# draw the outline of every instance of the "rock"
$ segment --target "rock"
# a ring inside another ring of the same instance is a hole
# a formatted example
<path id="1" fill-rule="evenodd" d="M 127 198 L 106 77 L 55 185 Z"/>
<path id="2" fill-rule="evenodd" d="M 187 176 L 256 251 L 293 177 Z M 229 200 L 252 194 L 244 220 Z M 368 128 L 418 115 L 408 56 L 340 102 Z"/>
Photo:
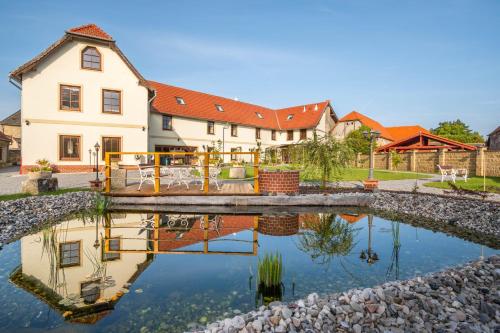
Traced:
<path id="1" fill-rule="evenodd" d="M 359 304 L 359 303 L 352 301 L 350 303 L 351 308 L 355 311 L 358 312 L 362 312 L 364 311 L 362 305 Z"/>
<path id="2" fill-rule="evenodd" d="M 299 326 L 300 328 L 301 322 L 298 318 L 292 317 L 292 322 L 294 326 L 298 328 Z"/>
<path id="3" fill-rule="evenodd" d="M 253 329 L 254 329 L 258 332 L 262 331 L 263 328 L 263 324 L 261 320 L 254 320 L 252 323 L 252 325 Z"/>
<path id="4" fill-rule="evenodd" d="M 288 319 L 293 315 L 292 310 L 291 310 L 287 307 L 283 307 L 281 311 L 281 314 L 284 319 Z"/>
<path id="5" fill-rule="evenodd" d="M 362 328 L 359 324 L 355 324 L 354 326 L 353 324 L 353 331 L 356 333 L 360 333 L 362 332 Z"/>
<path id="6" fill-rule="evenodd" d="M 240 316 L 235 316 L 231 321 L 231 326 L 232 326 L 237 329 L 243 329 L 245 326 L 245 320 Z"/>
<path id="7" fill-rule="evenodd" d="M 311 305 L 316 304 L 316 303 L 318 299 L 319 298 L 317 293 L 312 293 L 307 296 L 307 301 L 309 305 Z"/>

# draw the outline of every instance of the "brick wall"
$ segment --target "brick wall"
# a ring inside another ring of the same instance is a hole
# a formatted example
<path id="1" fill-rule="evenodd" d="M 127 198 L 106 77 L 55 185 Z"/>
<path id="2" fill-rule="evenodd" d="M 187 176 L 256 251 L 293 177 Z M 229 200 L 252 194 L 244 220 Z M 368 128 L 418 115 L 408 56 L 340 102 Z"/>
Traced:
<path id="1" fill-rule="evenodd" d="M 53 167 L 53 172 L 60 173 L 68 173 L 89 172 L 95 172 L 95 167 L 87 165 L 56 165 L 54 166 Z M 22 165 L 20 169 L 20 173 L 22 174 L 26 174 L 29 172 L 31 168 L 35 167 L 35 165 Z M 103 172 L 104 170 L 104 166 L 99 166 L 100 171 Z"/>
<path id="2" fill-rule="evenodd" d="M 299 191 L 299 171 L 283 170 L 259 170 L 259 186 L 261 193 L 266 194 L 297 194 Z"/>
<path id="3" fill-rule="evenodd" d="M 410 171 L 424 173 L 438 173 L 437 165 L 440 164 L 440 156 L 444 161 L 443 165 L 449 165 L 458 168 L 466 168 L 471 176 L 478 175 L 482 176 L 482 164 L 484 159 L 486 172 L 486 176 L 500 177 L 500 151 L 478 151 L 454 151 L 416 152 L 408 152 L 400 153 L 401 163 L 396 167 L 392 166 L 392 170 L 399 171 Z M 389 153 L 375 153 L 375 168 L 384 170 L 388 169 L 391 164 L 387 161 Z M 355 163 L 356 167 L 364 168 L 368 168 L 369 164 L 369 160 L 368 155 L 359 155 Z"/>
<path id="4" fill-rule="evenodd" d="M 271 216 L 260 216 L 259 219 L 258 229 L 259 233 L 267 235 L 278 236 L 289 236 L 298 233 L 299 229 L 299 214 L 290 215 Z"/>

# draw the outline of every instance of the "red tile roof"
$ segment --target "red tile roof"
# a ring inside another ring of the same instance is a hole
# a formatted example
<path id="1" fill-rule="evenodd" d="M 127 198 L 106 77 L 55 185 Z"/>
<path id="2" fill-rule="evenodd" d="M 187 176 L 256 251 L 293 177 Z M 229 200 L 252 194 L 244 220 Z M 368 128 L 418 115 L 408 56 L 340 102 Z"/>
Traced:
<path id="1" fill-rule="evenodd" d="M 95 38 L 111 41 L 114 39 L 99 27 L 97 25 L 93 24 L 87 24 L 81 26 L 72 28 L 67 31 L 68 33 L 73 34 Z"/>
<path id="2" fill-rule="evenodd" d="M 413 135 L 377 148 L 376 151 L 378 152 L 394 150 L 398 151 L 415 150 L 434 150 L 444 148 L 451 150 L 477 150 L 477 147 L 467 144 L 466 144 L 427 132 L 420 132 Z"/>
<path id="3" fill-rule="evenodd" d="M 411 126 L 402 126 L 386 127 L 395 142 L 418 134 L 421 132 L 424 133 L 429 133 L 429 131 L 422 127 L 418 125 L 413 125 Z"/>
<path id="4" fill-rule="evenodd" d="M 352 111 L 340 119 L 339 122 L 354 121 L 358 121 L 362 123 L 364 125 L 370 128 L 370 129 L 379 131 L 381 133 L 381 137 L 389 140 L 393 140 L 393 138 L 390 132 L 382 125 L 376 121 L 362 114 L 355 111 Z"/>
<path id="5" fill-rule="evenodd" d="M 303 112 L 304 106 L 298 106 L 276 110 L 252 104 L 204 93 L 165 84 L 153 81 L 148 81 L 149 85 L 156 90 L 156 96 L 152 104 L 152 110 L 160 113 L 183 117 L 239 124 L 256 127 L 281 130 L 282 129 L 294 129 L 315 127 L 318 123 L 325 109 L 329 104 L 329 101 L 305 105 L 306 112 Z M 184 98 L 185 104 L 181 105 L 177 103 L 176 97 Z M 225 111 L 221 112 L 216 109 L 216 104 L 222 106 Z M 293 119 L 287 120 L 288 114 L 293 114 Z"/>

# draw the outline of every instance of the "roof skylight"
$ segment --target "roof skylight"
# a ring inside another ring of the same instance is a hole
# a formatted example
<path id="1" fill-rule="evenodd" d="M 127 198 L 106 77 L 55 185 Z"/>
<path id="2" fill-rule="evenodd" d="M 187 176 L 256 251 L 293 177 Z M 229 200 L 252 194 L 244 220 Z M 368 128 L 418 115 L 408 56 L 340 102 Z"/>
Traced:
<path id="1" fill-rule="evenodd" d="M 224 112 L 224 108 L 220 105 L 219 104 L 215 104 L 215 106 L 217 110 L 217 111 L 222 112 Z"/>
<path id="2" fill-rule="evenodd" d="M 292 120 L 294 116 L 293 114 L 289 114 L 287 117 L 287 120 Z"/>
<path id="3" fill-rule="evenodd" d="M 184 105 L 186 104 L 183 98 L 181 97 L 175 97 L 176 100 L 179 105 Z"/>
<path id="4" fill-rule="evenodd" d="M 256 114 L 258 118 L 263 119 L 264 119 L 263 115 L 261 113 L 257 112 L 254 113 Z"/>

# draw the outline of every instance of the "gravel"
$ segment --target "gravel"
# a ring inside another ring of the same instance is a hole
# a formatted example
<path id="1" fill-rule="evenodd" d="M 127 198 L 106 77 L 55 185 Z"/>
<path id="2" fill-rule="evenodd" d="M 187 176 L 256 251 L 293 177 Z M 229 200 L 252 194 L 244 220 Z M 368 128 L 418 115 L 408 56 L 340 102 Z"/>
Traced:
<path id="1" fill-rule="evenodd" d="M 500 256 L 493 256 L 485 260 L 476 261 L 463 266 L 409 280 L 389 282 L 372 288 L 356 289 L 321 297 L 314 293 L 309 295 L 306 299 L 287 304 L 273 302 L 268 306 L 261 306 L 258 310 L 242 315 L 209 324 L 204 332 L 216 333 L 221 332 L 392 332 L 498 332 L 500 328 L 498 323 L 500 315 L 500 300 L 497 281 L 500 277 Z"/>
<path id="2" fill-rule="evenodd" d="M 58 195 L 34 196 L 15 200 L 5 201 L 0 201 L 0 243 L 4 243 L 12 241 L 29 232 L 49 222 L 61 219 L 68 215 L 90 207 L 95 194 L 93 192 L 83 191 L 81 192 L 74 192 Z"/>

